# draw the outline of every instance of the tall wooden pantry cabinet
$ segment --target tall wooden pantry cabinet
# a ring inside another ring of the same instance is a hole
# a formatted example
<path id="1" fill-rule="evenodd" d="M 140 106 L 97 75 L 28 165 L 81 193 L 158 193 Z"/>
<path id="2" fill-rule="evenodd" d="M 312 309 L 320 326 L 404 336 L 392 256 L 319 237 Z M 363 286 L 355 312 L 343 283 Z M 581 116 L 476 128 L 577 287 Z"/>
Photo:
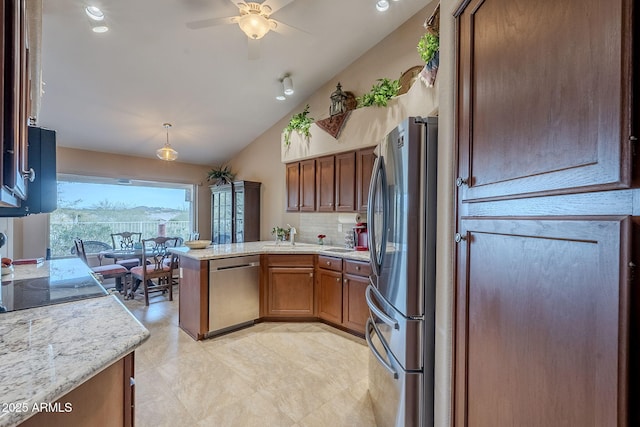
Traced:
<path id="1" fill-rule="evenodd" d="M 260 191 L 261 183 L 248 181 L 236 181 L 231 183 L 211 186 L 211 197 L 212 243 L 217 244 L 250 242 L 260 240 Z"/>
<path id="2" fill-rule="evenodd" d="M 638 61 L 638 9 L 632 0 L 575 0 L 553 1 L 507 0 L 464 0 L 456 13 L 457 73 L 456 140 L 457 154 L 456 271 L 455 284 L 453 425 L 481 427 L 508 426 L 638 426 L 638 287 L 640 188 L 638 184 Z"/>

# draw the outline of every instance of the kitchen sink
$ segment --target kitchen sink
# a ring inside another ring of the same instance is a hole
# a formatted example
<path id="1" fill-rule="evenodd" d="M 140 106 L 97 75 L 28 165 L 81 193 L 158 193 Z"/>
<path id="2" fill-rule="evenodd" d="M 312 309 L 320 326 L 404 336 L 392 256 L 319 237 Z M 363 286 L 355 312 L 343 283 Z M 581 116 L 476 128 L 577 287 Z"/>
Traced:
<path id="1" fill-rule="evenodd" d="M 326 252 L 345 253 L 349 252 L 353 252 L 353 249 L 341 248 L 328 248 L 330 249 L 325 249 L 322 251 Z"/>

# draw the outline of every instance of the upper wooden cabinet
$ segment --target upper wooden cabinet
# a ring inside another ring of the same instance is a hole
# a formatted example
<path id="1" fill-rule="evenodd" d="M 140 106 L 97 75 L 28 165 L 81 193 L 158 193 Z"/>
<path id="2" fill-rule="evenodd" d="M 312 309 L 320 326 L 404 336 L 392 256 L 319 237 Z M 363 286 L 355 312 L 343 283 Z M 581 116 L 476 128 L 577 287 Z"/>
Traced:
<path id="1" fill-rule="evenodd" d="M 575 0 L 550 3 L 525 0 L 466 0 L 458 12 L 458 118 L 460 198 L 464 201 L 501 198 L 530 194 L 549 194 L 622 188 L 631 186 L 632 154 L 633 118 L 632 91 L 631 0 Z"/>
<path id="2" fill-rule="evenodd" d="M 375 158 L 374 147 L 292 163 L 286 165 L 287 205 L 287 211 L 349 212 L 360 211 L 366 211 L 370 179 Z"/>
<path id="3" fill-rule="evenodd" d="M 335 156 L 326 156 L 317 159 L 317 173 L 316 183 L 317 211 L 329 212 L 334 211 L 335 207 Z"/>
<path id="4" fill-rule="evenodd" d="M 287 202 L 286 211 L 290 212 L 293 211 L 299 211 L 300 195 L 300 189 L 299 191 L 300 183 L 300 162 L 288 164 L 286 166 L 286 180 Z"/>
<path id="5" fill-rule="evenodd" d="M 356 190 L 355 185 L 356 163 L 356 152 L 347 152 L 335 156 L 336 179 L 335 190 L 336 197 L 335 210 L 341 212 L 351 212 L 356 210 Z"/>
<path id="6" fill-rule="evenodd" d="M 313 159 L 300 162 L 300 206 L 300 211 L 315 211 L 316 206 L 315 202 L 316 172 L 316 161 Z"/>
<path id="7" fill-rule="evenodd" d="M 371 177 L 376 156 L 375 153 L 375 147 L 358 150 L 356 153 L 356 211 L 366 211 L 367 209 L 369 189 Z"/>
<path id="8" fill-rule="evenodd" d="M 297 211 L 315 211 L 316 206 L 315 195 L 316 191 L 315 187 L 316 177 L 316 163 L 315 159 L 311 159 L 304 161 L 288 164 L 286 166 L 287 205 L 286 210 L 290 212 Z"/>

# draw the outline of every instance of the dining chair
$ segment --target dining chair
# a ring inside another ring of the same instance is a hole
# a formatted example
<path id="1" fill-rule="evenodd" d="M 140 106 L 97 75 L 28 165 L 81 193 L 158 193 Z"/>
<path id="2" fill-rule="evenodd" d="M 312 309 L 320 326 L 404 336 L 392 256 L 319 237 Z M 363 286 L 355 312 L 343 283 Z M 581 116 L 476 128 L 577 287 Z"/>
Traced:
<path id="1" fill-rule="evenodd" d="M 114 250 L 134 250 L 137 243 L 141 243 L 142 233 L 140 232 L 121 232 L 119 233 L 111 233 L 111 237 Z M 115 259 L 115 263 L 122 265 L 130 270 L 132 268 L 140 265 L 141 263 L 139 258 L 128 258 L 119 260 Z"/>
<path id="2" fill-rule="evenodd" d="M 142 247 L 148 263 L 133 268 L 130 270 L 132 278 L 136 280 L 136 284 L 132 289 L 136 290 L 141 282 L 143 286 L 145 299 L 145 305 L 149 306 L 149 293 L 161 291 L 163 294 L 168 291 L 170 301 L 173 301 L 173 275 L 174 267 L 177 263 L 177 256 L 167 250 L 168 248 L 175 247 L 178 238 L 174 237 L 155 237 L 157 238 L 143 239 L 141 241 Z"/>
<path id="3" fill-rule="evenodd" d="M 111 250 L 111 246 L 104 242 L 91 240 L 83 240 L 83 246 L 86 254 L 95 254 L 100 266 L 102 264 L 103 256 L 100 251 Z M 70 251 L 72 255 L 77 255 L 77 248 L 75 242 Z"/>
<path id="4" fill-rule="evenodd" d="M 93 272 L 99 274 L 104 279 L 115 279 L 116 290 L 126 292 L 126 287 L 127 277 L 130 274 L 128 269 L 121 265 L 117 264 L 109 264 L 92 267 L 89 267 Z M 88 267 L 89 265 L 87 259 L 85 247 L 84 243 L 82 239 L 76 238 L 74 241 L 75 253 Z"/>

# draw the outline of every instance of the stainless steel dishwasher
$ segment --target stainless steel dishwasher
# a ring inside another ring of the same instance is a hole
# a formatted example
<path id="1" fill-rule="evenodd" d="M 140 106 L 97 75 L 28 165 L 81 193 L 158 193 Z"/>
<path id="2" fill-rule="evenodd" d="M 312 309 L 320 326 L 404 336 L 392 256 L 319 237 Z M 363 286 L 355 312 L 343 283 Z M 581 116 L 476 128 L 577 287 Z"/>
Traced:
<path id="1" fill-rule="evenodd" d="M 234 329 L 252 324 L 259 316 L 259 289 L 260 259 L 258 255 L 210 260 L 209 265 L 209 331 L 207 335 L 211 336 L 230 331 Z"/>

